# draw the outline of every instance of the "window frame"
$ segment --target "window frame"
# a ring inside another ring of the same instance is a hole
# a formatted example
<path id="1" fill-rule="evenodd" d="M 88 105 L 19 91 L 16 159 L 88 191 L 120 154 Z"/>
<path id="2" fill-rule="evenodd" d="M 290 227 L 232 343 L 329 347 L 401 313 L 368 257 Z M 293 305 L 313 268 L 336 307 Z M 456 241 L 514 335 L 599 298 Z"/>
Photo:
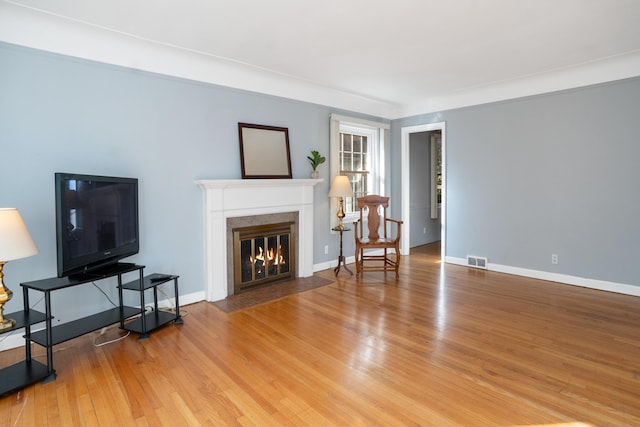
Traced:
<path id="1" fill-rule="evenodd" d="M 366 177 L 367 182 L 366 187 L 369 194 L 379 194 L 380 188 L 380 170 L 379 159 L 380 147 L 378 134 L 378 130 L 368 126 L 356 125 L 348 123 L 340 123 L 340 134 L 358 135 L 367 138 L 367 153 L 369 164 L 367 169 L 368 173 Z M 347 204 L 345 199 L 345 220 L 355 220 L 358 216 L 357 210 L 350 211 L 346 209 Z M 345 170 L 341 169 L 338 174 L 343 174 Z M 339 155 L 341 162 L 343 157 Z M 337 153 L 340 153 L 340 146 Z"/>
<path id="2" fill-rule="evenodd" d="M 367 136 L 368 140 L 371 166 L 368 181 L 368 194 L 376 194 L 385 195 L 387 186 L 385 172 L 388 167 L 385 154 L 388 150 L 388 134 L 390 126 L 386 123 L 332 114 L 330 130 L 330 183 L 334 177 L 341 174 L 341 158 L 340 154 L 341 144 L 341 133 L 357 134 Z M 333 214 L 338 210 L 339 201 L 335 198 L 331 199 L 331 229 L 337 224 L 337 216 Z M 349 224 L 360 218 L 357 210 L 353 212 L 348 212 L 343 220 L 344 224 Z"/>

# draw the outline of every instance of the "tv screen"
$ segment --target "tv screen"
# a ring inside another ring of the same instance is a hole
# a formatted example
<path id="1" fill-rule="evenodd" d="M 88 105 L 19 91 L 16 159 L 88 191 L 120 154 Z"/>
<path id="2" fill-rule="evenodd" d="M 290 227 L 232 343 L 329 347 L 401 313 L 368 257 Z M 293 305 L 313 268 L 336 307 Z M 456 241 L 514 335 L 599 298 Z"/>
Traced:
<path id="1" fill-rule="evenodd" d="M 58 277 L 87 274 L 115 263 L 120 259 L 136 254 L 139 250 L 138 201 L 138 179 L 62 173 L 55 173 L 55 180 L 57 259 Z"/>

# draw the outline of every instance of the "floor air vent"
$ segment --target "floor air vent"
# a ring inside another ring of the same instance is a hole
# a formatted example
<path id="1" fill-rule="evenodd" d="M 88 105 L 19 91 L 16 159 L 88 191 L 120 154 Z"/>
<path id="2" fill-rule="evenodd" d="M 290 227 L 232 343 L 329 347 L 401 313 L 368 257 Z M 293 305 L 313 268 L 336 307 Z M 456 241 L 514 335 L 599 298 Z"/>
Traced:
<path id="1" fill-rule="evenodd" d="M 472 267 L 484 269 L 487 269 L 487 258 L 485 257 L 481 257 L 468 255 L 467 258 L 467 265 Z"/>

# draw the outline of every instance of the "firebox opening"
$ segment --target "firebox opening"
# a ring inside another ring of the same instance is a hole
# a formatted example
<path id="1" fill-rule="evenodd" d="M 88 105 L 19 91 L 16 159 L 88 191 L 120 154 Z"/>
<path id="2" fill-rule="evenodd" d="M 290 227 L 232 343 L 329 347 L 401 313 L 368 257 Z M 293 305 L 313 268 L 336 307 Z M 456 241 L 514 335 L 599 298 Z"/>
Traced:
<path id="1" fill-rule="evenodd" d="M 239 293 L 260 286 L 284 279 L 295 277 L 295 222 L 284 222 L 282 223 L 261 225 L 237 228 L 233 228 L 233 237 L 234 293 Z"/>

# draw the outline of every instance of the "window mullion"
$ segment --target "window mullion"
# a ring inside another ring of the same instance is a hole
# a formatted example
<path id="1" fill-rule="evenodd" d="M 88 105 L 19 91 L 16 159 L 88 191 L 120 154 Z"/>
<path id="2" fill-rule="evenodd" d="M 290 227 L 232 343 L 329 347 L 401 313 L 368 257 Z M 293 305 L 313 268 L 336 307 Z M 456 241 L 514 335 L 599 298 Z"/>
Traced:
<path id="1" fill-rule="evenodd" d="M 379 129 L 366 126 L 340 123 L 338 135 L 339 147 L 334 147 L 339 150 L 337 162 L 339 170 L 334 172 L 348 176 L 354 191 L 354 197 L 345 199 L 345 212 L 353 214 L 356 209 L 355 198 L 380 192 L 379 178 L 380 170 L 378 163 L 382 157 L 378 151 L 381 147 L 377 133 Z"/>

